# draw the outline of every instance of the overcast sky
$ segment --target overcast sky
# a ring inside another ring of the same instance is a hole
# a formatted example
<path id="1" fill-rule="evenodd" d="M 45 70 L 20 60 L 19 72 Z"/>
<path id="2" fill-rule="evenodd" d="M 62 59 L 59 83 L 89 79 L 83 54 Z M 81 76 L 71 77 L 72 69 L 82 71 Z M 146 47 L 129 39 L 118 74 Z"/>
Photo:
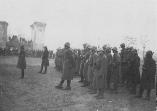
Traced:
<path id="1" fill-rule="evenodd" d="M 138 39 L 138 43 L 137 47 L 141 48 L 140 43 L 141 37 L 145 36 L 149 39 L 149 43 L 147 47 L 153 49 L 157 49 L 157 0 L 0 0 L 0 20 L 9 22 L 8 32 L 12 34 L 22 34 L 27 35 L 27 38 L 30 39 L 31 33 L 30 29 L 30 25 L 35 21 L 39 21 L 47 23 L 45 35 L 45 43 L 49 48 L 54 49 L 58 48 L 59 46 L 63 47 L 64 42 L 69 41 L 71 42 L 72 47 L 77 47 L 81 48 L 83 43 L 87 42 L 94 45 L 100 44 L 100 46 L 108 42 L 112 46 L 118 46 L 122 42 L 125 36 L 130 36 L 134 37 Z"/>

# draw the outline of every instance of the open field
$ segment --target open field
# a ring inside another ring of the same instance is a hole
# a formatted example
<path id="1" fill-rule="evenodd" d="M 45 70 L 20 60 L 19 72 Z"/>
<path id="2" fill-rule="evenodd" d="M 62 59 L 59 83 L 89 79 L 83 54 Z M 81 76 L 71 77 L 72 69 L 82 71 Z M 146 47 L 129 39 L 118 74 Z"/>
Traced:
<path id="1" fill-rule="evenodd" d="M 0 57 L 0 111 L 155 111 L 155 93 L 153 92 L 151 96 L 152 96 L 150 101 L 148 101 L 141 99 L 137 99 L 128 93 L 125 89 L 121 88 L 119 89 L 119 93 L 117 94 L 111 94 L 110 92 L 106 91 L 104 95 L 104 99 L 100 100 L 96 100 L 93 95 L 88 94 L 88 89 L 80 87 L 82 85 L 76 81 L 80 80 L 78 78 L 74 78 L 72 82 L 72 90 L 70 91 L 66 91 L 55 89 L 54 87 L 60 80 L 60 78 L 61 74 L 54 69 L 54 63 L 52 59 L 50 62 L 50 66 L 48 69 L 48 73 L 46 74 L 42 74 L 36 73 L 39 71 L 40 67 L 41 59 L 37 58 L 27 58 L 27 62 L 28 66 L 25 73 L 25 77 L 23 80 L 19 79 L 20 77 L 20 70 L 16 68 L 17 58 L 15 57 Z"/>

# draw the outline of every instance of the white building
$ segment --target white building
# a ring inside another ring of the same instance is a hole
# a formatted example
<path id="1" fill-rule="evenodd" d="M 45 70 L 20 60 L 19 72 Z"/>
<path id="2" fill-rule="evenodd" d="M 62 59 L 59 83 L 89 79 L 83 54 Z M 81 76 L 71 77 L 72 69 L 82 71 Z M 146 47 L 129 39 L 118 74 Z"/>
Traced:
<path id="1" fill-rule="evenodd" d="M 39 22 L 35 22 L 31 25 L 31 29 L 32 31 L 31 36 L 33 43 L 33 49 L 36 50 L 42 50 L 44 45 L 44 39 L 45 37 L 44 36 L 46 24 L 44 23 Z"/>
<path id="2" fill-rule="evenodd" d="M 0 47 L 5 48 L 6 47 L 7 37 L 7 31 L 8 23 L 4 21 L 0 21 Z"/>

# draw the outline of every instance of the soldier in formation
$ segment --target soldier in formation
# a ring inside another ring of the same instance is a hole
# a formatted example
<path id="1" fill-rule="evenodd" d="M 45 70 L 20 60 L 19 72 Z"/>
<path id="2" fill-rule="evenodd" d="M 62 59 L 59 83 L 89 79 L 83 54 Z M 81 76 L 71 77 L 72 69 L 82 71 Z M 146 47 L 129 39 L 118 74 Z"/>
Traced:
<path id="1" fill-rule="evenodd" d="M 143 70 L 141 78 L 140 75 L 140 69 L 139 71 L 140 65 L 140 58 L 138 54 L 137 50 L 132 47 L 125 47 L 124 43 L 120 45 L 122 49 L 119 53 L 116 47 L 111 48 L 106 45 L 103 46 L 102 50 L 96 50 L 96 47 L 92 47 L 87 44 L 81 54 L 82 59 L 81 60 L 79 73 L 82 81 L 78 81 L 83 83 L 83 87 L 87 87 L 89 89 L 89 93 L 92 94 L 97 94 L 96 98 L 103 98 L 103 94 L 105 90 L 109 90 L 114 93 L 118 93 L 118 87 L 121 86 L 125 86 L 130 93 L 136 95 L 137 95 L 137 86 L 140 85 L 140 97 L 143 92 L 144 91 L 142 90 L 147 89 L 148 93 L 147 94 L 147 98 L 151 97 L 150 96 L 150 91 L 152 88 L 152 84 L 147 88 L 144 87 L 146 86 L 142 84 L 147 83 L 142 79 L 146 76 L 142 77 L 147 73 L 143 73 L 146 72 Z M 150 75 L 148 75 L 151 79 L 150 78 L 151 83 L 155 84 L 155 82 L 153 82 L 155 75 L 155 63 L 152 62 L 152 69 L 149 69 L 152 71 Z M 146 58 L 148 58 L 147 56 L 152 54 L 146 54 Z M 112 56 L 111 51 L 112 49 L 113 54 Z M 154 60 L 148 59 L 152 61 Z M 146 62 L 143 64 L 147 64 Z"/>
<path id="2" fill-rule="evenodd" d="M 147 50 L 146 55 L 144 59 L 144 63 L 142 69 L 142 73 L 140 85 L 140 89 L 139 93 L 137 97 L 141 98 L 143 95 L 144 90 L 148 91 L 147 92 L 146 97 L 145 99 L 149 100 L 150 98 L 151 91 L 155 86 L 155 79 L 156 67 L 156 63 L 154 59 L 152 58 L 153 54 L 153 53 L 152 51 L 148 51 Z"/>
<path id="3" fill-rule="evenodd" d="M 62 72 L 62 61 L 63 53 L 63 49 L 59 48 L 58 47 L 55 57 L 55 66 L 57 70 Z"/>
<path id="4" fill-rule="evenodd" d="M 144 63 L 142 71 L 142 75 L 140 77 L 140 66 L 141 62 L 140 58 L 136 49 L 132 47 L 126 47 L 124 43 L 120 44 L 121 50 L 119 53 L 117 47 L 112 48 L 106 45 L 102 46 L 102 50 L 96 48 L 98 47 L 94 46 L 90 46 L 89 44 L 83 44 L 84 49 L 82 50 L 77 50 L 79 49 L 72 50 L 70 47 L 69 43 L 66 43 L 64 49 L 60 50 L 57 50 L 55 63 L 57 68 L 58 67 L 62 67 L 63 71 L 62 70 L 63 74 L 60 83 L 55 87 L 60 89 L 64 88 L 62 86 L 65 80 L 67 80 L 67 86 L 65 89 L 69 90 L 71 89 L 70 84 L 74 74 L 79 74 L 80 78 L 80 83 L 82 83 L 82 87 L 85 87 L 89 89 L 88 92 L 90 94 L 97 94 L 95 97 L 98 99 L 102 99 L 103 95 L 106 90 L 110 91 L 112 93 L 118 93 L 120 87 L 126 87 L 126 88 L 129 92 L 137 97 L 142 97 L 144 89 L 145 90 L 147 90 L 147 94 L 146 98 L 149 99 L 150 97 L 150 93 L 152 88 L 154 88 L 155 82 L 154 83 L 155 78 L 156 66 L 155 62 L 152 58 L 153 53 L 150 51 L 147 52 L 144 61 Z M 137 88 L 138 84 L 140 87 L 139 92 L 137 92 Z M 59 51 L 63 52 L 59 54 Z M 60 66 L 57 64 L 60 62 L 60 65 Z M 59 60 L 58 60 L 60 56 L 60 61 Z"/>

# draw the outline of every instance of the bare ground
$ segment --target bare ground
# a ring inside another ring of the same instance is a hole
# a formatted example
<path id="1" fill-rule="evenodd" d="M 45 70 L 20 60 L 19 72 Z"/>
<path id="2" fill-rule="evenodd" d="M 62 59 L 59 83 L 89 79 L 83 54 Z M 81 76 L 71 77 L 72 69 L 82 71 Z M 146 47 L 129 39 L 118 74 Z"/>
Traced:
<path id="1" fill-rule="evenodd" d="M 39 59 L 27 58 L 27 62 L 28 66 L 25 73 L 25 77 L 22 81 L 20 78 L 20 70 L 16 68 L 17 57 L 0 57 L 0 111 L 155 111 L 155 93 L 153 92 L 152 94 L 151 101 L 147 101 L 142 99 L 137 99 L 135 98 L 131 95 L 124 89 L 120 88 L 118 94 L 110 94 L 112 93 L 106 91 L 104 95 L 104 99 L 100 100 L 96 100 L 93 95 L 88 94 L 88 89 L 80 87 L 82 85 L 81 84 L 77 82 L 79 78 L 75 78 L 72 82 L 72 90 L 70 91 L 66 91 L 55 89 L 54 87 L 60 80 L 60 76 L 61 74 L 54 69 L 54 64 L 52 59 L 50 62 L 51 64 L 48 70 L 48 74 L 40 74 L 36 72 L 38 72 L 40 68 L 40 64 L 41 60 Z"/>

